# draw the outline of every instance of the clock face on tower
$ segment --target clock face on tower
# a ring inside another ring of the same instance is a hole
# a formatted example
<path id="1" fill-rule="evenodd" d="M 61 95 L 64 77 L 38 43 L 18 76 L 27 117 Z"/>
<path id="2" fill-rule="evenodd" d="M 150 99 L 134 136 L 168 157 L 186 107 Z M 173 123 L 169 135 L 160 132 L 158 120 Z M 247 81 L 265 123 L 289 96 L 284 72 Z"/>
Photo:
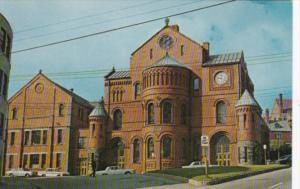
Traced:
<path id="1" fill-rule="evenodd" d="M 221 85 L 225 84 L 228 80 L 228 76 L 225 72 L 221 71 L 221 72 L 216 73 L 214 78 L 215 82 L 219 85 Z"/>
<path id="2" fill-rule="evenodd" d="M 172 46 L 173 42 L 172 36 L 171 38 L 169 35 L 165 35 L 163 36 L 159 39 L 159 43 L 160 47 L 166 50 L 167 50 Z"/>

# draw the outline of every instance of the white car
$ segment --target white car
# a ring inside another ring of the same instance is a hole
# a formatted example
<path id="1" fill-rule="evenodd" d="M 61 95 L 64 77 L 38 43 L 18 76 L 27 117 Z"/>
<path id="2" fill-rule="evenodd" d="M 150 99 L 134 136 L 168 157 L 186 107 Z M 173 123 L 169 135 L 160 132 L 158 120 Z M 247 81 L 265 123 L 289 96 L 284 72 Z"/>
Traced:
<path id="1" fill-rule="evenodd" d="M 68 176 L 70 175 L 69 172 L 63 172 L 58 170 L 60 169 L 54 168 L 47 168 L 47 169 L 42 171 L 38 171 L 38 176 L 47 177 L 63 176 Z"/>
<path id="2" fill-rule="evenodd" d="M 108 167 L 104 170 L 100 171 L 96 171 L 96 175 L 106 175 L 121 174 L 134 174 L 135 172 L 135 170 L 133 169 L 123 169 L 117 166 L 110 166 Z"/>
<path id="3" fill-rule="evenodd" d="M 182 166 L 182 168 L 198 168 L 205 167 L 205 164 L 201 164 L 203 163 L 200 161 L 195 161 L 191 162 L 189 165 L 185 166 Z M 208 165 L 208 167 L 216 167 L 219 165 Z"/>
<path id="4" fill-rule="evenodd" d="M 34 176 L 34 172 L 33 171 L 21 168 L 15 168 L 17 169 L 12 169 L 6 172 L 6 176 L 7 175 L 11 177 L 16 176 L 22 176 L 29 177 Z"/>

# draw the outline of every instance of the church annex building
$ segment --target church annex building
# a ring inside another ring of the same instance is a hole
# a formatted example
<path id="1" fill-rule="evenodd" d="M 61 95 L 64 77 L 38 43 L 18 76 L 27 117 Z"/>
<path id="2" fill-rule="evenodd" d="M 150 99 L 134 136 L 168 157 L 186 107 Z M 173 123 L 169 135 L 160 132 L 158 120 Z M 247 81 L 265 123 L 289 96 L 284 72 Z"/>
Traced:
<path id="1" fill-rule="evenodd" d="M 139 172 L 180 167 L 194 161 L 202 161 L 207 157 L 209 163 L 224 166 L 247 164 L 258 164 L 263 163 L 263 144 L 268 144 L 268 128 L 261 115 L 263 110 L 254 98 L 254 86 L 249 76 L 243 52 L 211 55 L 208 42 L 200 44 L 181 33 L 178 25 L 170 25 L 167 20 L 166 25 L 131 54 L 129 71 L 117 71 L 113 68 L 105 77 L 105 94 L 103 100 L 94 104 L 94 110 L 82 99 L 76 96 L 80 101 L 73 106 L 76 113 L 77 106 L 83 109 L 81 122 L 77 124 L 75 119 L 67 124 L 68 139 L 75 132 L 72 139 L 64 140 L 64 133 L 61 139 L 69 144 L 56 147 L 51 152 L 51 147 L 45 147 L 52 155 L 48 157 L 46 152 L 44 166 L 56 166 L 57 152 L 63 162 L 58 164 L 73 174 L 88 174 L 92 160 L 97 161 L 97 169 L 101 169 L 108 165 L 118 165 L 125 168 L 132 168 Z M 201 136 L 208 139 L 209 146 L 201 146 Z M 51 110 L 56 113 L 66 110 L 54 105 L 50 107 L 58 110 Z M 58 126 L 52 125 L 54 141 L 57 134 L 55 130 Z M 6 170 L 9 166 L 9 157 L 6 155 Z M 24 150 L 9 152 L 21 155 Z M 10 121 L 8 127 L 8 133 L 12 129 Z M 63 120 L 64 113 L 60 112 L 62 117 L 56 118 Z M 15 161 L 21 165 L 22 159 Z M 67 92 L 71 99 L 73 93 Z M 60 104 L 58 97 L 55 104 Z M 77 144 L 70 144 L 76 139 Z M 42 158 L 42 154 L 34 158 Z M 10 106 L 10 112 L 15 108 Z M 31 132 L 29 127 L 25 130 Z M 35 168 L 41 168 L 37 164 Z M 63 123 L 58 127 L 63 127 Z"/>

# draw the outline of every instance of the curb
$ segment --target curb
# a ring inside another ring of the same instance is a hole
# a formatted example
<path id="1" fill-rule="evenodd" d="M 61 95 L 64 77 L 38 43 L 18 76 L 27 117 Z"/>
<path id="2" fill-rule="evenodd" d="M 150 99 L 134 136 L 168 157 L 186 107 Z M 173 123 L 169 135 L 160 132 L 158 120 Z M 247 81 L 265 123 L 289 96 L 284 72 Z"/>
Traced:
<path id="1" fill-rule="evenodd" d="M 163 177 L 168 179 L 177 181 L 183 183 L 189 183 L 189 180 L 192 180 L 184 177 L 183 177 L 171 175 L 166 174 L 154 173 L 145 173 L 142 175 L 148 176 L 159 177 Z"/>

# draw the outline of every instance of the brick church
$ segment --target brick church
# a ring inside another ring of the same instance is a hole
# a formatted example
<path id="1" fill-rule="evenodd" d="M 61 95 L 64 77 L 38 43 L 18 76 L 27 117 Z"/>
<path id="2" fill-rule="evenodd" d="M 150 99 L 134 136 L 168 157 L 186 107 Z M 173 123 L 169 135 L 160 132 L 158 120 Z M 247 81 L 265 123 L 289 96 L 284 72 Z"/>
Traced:
<path id="1" fill-rule="evenodd" d="M 89 102 L 54 82 L 41 73 L 36 76 L 9 100 L 9 117 L 7 133 L 5 169 L 20 167 L 35 169 L 45 169 L 50 166 L 75 174 L 85 175 L 89 173 L 90 163 L 96 161 L 97 169 L 101 169 L 108 165 L 118 165 L 125 168 L 132 168 L 139 172 L 179 167 L 194 161 L 208 160 L 209 164 L 225 166 L 245 164 L 256 164 L 263 163 L 263 144 L 268 144 L 268 129 L 265 122 L 261 116 L 262 110 L 254 97 L 254 86 L 248 74 L 243 52 L 211 55 L 208 42 L 200 44 L 181 33 L 178 25 L 170 25 L 167 18 L 165 26 L 139 47 L 131 54 L 129 71 L 117 71 L 113 68 L 105 77 L 105 94 L 103 99 L 92 106 Z M 206 146 L 201 146 L 201 138 L 206 138 Z"/>
<path id="2" fill-rule="evenodd" d="M 100 168 L 102 164 L 117 164 L 122 167 L 135 169 L 139 172 L 179 167 L 195 160 L 202 161 L 206 156 L 210 164 L 216 164 L 226 166 L 244 164 L 258 164 L 263 162 L 263 153 L 262 145 L 268 143 L 268 129 L 261 115 L 263 111 L 254 97 L 254 86 L 248 74 L 243 52 L 238 52 L 223 54 L 211 55 L 208 41 L 201 44 L 180 33 L 178 25 L 170 25 L 166 18 L 166 25 L 132 53 L 130 59 L 130 71 L 117 71 L 113 68 L 105 77 L 105 98 L 97 105 L 90 117 L 90 144 L 89 148 L 92 158 L 97 161 Z M 209 147 L 201 147 L 201 136 L 208 138 Z"/>

